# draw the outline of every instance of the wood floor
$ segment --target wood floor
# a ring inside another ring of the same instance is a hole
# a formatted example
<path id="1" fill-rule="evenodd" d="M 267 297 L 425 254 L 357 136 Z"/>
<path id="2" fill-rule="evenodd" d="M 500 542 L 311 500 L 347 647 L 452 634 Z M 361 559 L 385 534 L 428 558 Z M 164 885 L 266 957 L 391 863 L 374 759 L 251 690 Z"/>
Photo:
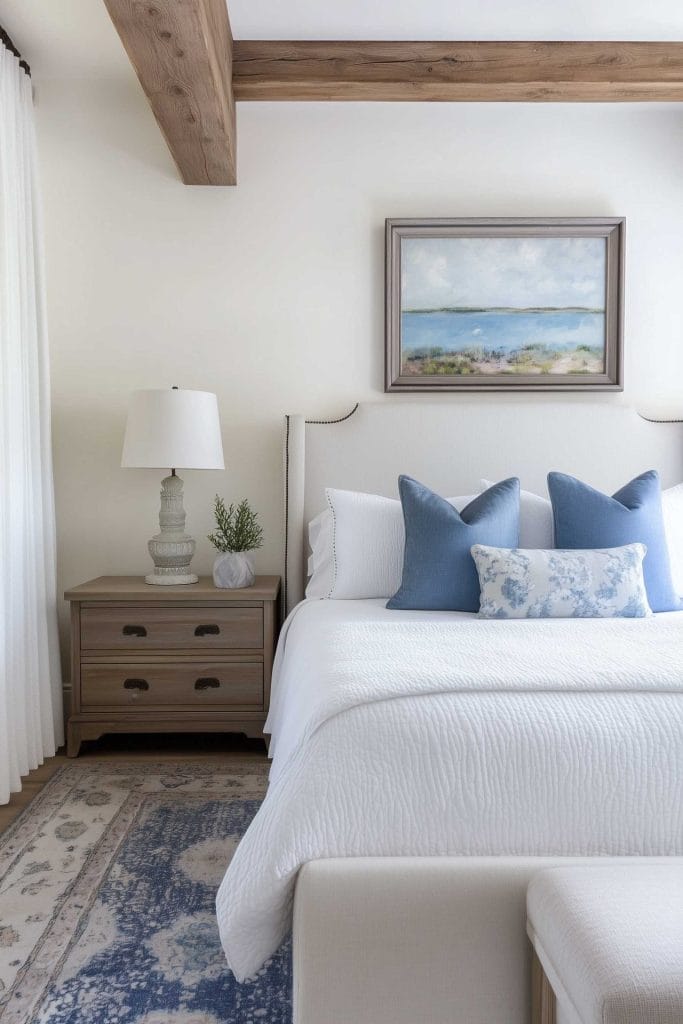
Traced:
<path id="1" fill-rule="evenodd" d="M 0 833 L 5 830 L 16 817 L 40 791 L 56 770 L 61 766 L 112 760 L 125 761 L 191 761 L 203 760 L 225 762 L 235 755 L 252 757 L 263 762 L 267 761 L 264 742 L 232 734 L 178 735 L 150 735 L 108 736 L 96 741 L 83 742 L 79 759 L 68 759 L 62 750 L 24 778 L 21 792 L 13 794 L 9 804 L 0 806 Z"/>

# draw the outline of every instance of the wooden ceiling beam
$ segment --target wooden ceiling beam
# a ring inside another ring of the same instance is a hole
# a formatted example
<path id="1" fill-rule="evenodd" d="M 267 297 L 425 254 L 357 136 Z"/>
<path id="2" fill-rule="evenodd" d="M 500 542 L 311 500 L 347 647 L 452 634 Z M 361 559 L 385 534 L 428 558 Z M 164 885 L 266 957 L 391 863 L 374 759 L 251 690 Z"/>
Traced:
<path id="1" fill-rule="evenodd" d="M 194 185 L 234 185 L 236 181 L 236 144 L 235 101 L 521 101 L 525 102 L 652 101 L 683 102 L 683 42 L 509 42 L 233 41 L 225 0 L 104 0 L 184 181 Z"/>
<path id="2" fill-rule="evenodd" d="M 184 182 L 193 185 L 236 185 L 236 150 L 235 105 L 232 84 L 232 37 L 225 0 L 105 0 L 106 6 L 141 83 Z"/>
<path id="3" fill-rule="evenodd" d="M 683 42 L 437 42 L 235 41 L 233 53 L 233 87 L 236 100 L 425 101 L 683 101 Z"/>

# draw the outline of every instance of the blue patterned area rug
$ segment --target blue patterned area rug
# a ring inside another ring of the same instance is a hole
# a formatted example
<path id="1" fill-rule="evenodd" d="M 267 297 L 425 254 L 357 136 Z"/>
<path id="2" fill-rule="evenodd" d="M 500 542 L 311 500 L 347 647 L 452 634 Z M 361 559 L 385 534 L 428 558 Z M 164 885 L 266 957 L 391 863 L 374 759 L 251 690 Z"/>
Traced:
<path id="1" fill-rule="evenodd" d="M 220 945 L 214 913 L 215 892 L 234 850 L 266 792 L 267 763 L 237 757 L 223 763 L 130 764 L 77 762 L 58 771 L 0 841 L 0 1024 L 288 1024 L 291 1019 L 291 953 L 286 946 L 270 959 L 253 982 L 238 984 L 227 967 Z"/>

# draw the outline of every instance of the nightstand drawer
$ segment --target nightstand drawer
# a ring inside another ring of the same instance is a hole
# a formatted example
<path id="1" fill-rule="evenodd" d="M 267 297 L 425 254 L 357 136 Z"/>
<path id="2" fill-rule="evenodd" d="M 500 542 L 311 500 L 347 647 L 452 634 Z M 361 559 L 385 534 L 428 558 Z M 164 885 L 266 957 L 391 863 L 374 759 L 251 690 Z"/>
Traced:
<path id="1" fill-rule="evenodd" d="M 184 649 L 261 649 L 263 645 L 263 607 L 196 607 L 149 607 L 131 605 L 116 607 L 83 607 L 81 613 L 81 647 L 85 650 L 122 650 L 126 651 Z"/>
<path id="2" fill-rule="evenodd" d="M 81 698 L 83 711 L 90 707 L 113 707 L 151 705 L 175 705 L 187 707 L 220 706 L 263 707 L 263 664 L 253 662 L 232 663 L 200 661 L 164 663 L 141 661 L 106 665 L 83 663 L 81 671 Z"/>

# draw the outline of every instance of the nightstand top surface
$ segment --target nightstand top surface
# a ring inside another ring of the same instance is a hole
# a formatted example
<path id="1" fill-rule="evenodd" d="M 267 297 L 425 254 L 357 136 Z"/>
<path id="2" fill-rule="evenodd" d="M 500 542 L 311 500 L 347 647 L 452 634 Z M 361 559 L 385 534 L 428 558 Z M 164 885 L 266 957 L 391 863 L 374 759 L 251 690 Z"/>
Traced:
<path id="1" fill-rule="evenodd" d="M 255 584 L 251 587 L 239 589 L 219 589 L 214 586 L 212 577 L 200 576 L 198 583 L 174 586 L 163 586 L 146 584 L 143 576 L 102 576 L 67 590 L 63 596 L 69 601 L 122 601 L 183 602 L 202 601 L 229 602 L 271 601 L 277 598 L 280 586 L 280 577 L 275 575 L 256 576 Z"/>

